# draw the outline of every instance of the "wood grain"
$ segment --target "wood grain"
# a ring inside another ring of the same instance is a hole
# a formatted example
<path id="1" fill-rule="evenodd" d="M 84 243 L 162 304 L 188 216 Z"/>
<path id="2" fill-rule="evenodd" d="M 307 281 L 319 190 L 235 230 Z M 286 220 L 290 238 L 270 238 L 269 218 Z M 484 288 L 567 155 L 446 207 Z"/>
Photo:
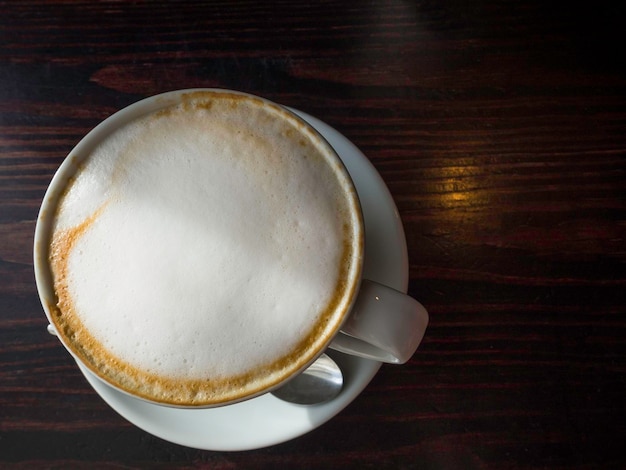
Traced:
<path id="1" fill-rule="evenodd" d="M 432 469 L 626 468 L 626 249 L 626 60 L 622 52 L 624 7 L 605 1 L 584 7 L 535 1 L 302 1 L 236 2 L 0 1 L 0 196 L 0 468 L 321 468 Z M 159 92 L 188 87 L 225 87 L 255 93 L 315 115 L 344 133 L 368 156 L 390 189 L 404 224 L 410 260 L 410 293 L 422 301 L 431 312 L 431 323 L 419 352 L 404 367 L 384 366 L 360 397 L 332 421 L 301 438 L 266 449 L 237 453 L 206 452 L 174 445 L 147 434 L 119 417 L 91 390 L 56 339 L 49 337 L 34 283 L 31 248 L 38 208 L 51 176 L 73 146 L 98 122 L 130 103 Z"/>

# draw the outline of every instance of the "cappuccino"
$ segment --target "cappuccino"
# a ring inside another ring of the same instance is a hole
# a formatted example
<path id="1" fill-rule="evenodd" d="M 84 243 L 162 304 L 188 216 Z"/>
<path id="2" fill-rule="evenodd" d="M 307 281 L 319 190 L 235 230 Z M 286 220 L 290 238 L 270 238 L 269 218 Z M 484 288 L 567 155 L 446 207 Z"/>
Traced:
<path id="1" fill-rule="evenodd" d="M 341 326 L 355 298 L 361 271 L 363 228 L 356 194 L 345 169 L 330 146 L 308 125 L 281 107 L 249 95 L 214 90 L 189 93 L 138 116 L 122 117 L 79 157 L 77 168 L 59 196 L 51 228 L 47 257 L 55 298 L 47 308 L 60 338 L 78 359 L 105 381 L 131 394 L 160 403 L 184 406 L 210 406 L 238 401 L 265 392 L 304 368 L 325 348 Z"/>

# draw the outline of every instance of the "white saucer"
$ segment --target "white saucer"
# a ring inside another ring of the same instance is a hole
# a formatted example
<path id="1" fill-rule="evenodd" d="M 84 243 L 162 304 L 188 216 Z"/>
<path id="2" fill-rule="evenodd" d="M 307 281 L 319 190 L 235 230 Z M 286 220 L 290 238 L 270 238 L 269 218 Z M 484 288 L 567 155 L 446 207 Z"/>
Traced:
<path id="1" fill-rule="evenodd" d="M 324 424 L 353 401 L 370 382 L 381 366 L 379 362 L 359 358 L 332 351 L 328 352 L 340 365 L 344 373 L 345 387 L 337 398 L 327 403 L 313 406 L 303 406 L 288 404 L 268 394 L 240 403 L 219 408 L 192 410 L 166 407 L 148 403 L 120 392 L 102 382 L 82 366 L 81 371 L 94 389 L 116 412 L 135 425 L 151 434 L 171 442 L 197 449 L 230 451 L 256 449 L 284 442 L 302 435 Z M 394 202 L 384 182 L 366 157 L 346 138 L 328 125 L 309 115 L 293 110 L 317 129 L 337 151 L 352 177 L 361 201 L 366 230 L 365 277 L 405 292 L 408 284 L 408 258 L 403 227 Z"/>

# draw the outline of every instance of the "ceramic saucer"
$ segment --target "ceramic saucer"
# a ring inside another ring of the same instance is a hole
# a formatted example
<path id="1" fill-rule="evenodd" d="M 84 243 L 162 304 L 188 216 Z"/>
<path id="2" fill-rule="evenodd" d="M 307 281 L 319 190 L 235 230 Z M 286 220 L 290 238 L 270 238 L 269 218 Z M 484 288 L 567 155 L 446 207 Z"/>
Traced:
<path id="1" fill-rule="evenodd" d="M 193 410 L 160 406 L 134 398 L 107 385 L 82 366 L 81 370 L 90 384 L 109 406 L 130 422 L 149 433 L 171 442 L 198 449 L 228 451 L 257 449 L 287 441 L 309 432 L 325 423 L 351 403 L 370 382 L 381 366 L 378 362 L 330 351 L 330 355 L 340 364 L 345 376 L 345 387 L 336 399 L 320 405 L 302 406 L 286 403 L 268 394 L 244 402 L 217 408 Z M 366 244 L 364 266 L 364 277 L 379 282 L 406 293 L 408 282 L 408 262 L 405 235 L 396 207 L 388 190 L 380 176 L 365 156 L 346 138 L 334 129 L 317 119 L 299 111 L 293 110 L 317 129 L 337 151 L 351 175 L 360 198 L 364 218 Z"/>

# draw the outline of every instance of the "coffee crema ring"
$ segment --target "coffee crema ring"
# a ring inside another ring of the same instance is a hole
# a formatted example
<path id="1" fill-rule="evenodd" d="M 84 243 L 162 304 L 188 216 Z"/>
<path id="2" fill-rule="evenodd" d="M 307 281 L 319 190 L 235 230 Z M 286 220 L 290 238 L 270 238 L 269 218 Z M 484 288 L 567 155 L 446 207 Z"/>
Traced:
<path id="1" fill-rule="evenodd" d="M 84 156 L 59 198 L 53 218 L 47 258 L 56 299 L 48 305 L 48 314 L 65 346 L 97 376 L 132 395 L 174 406 L 212 406 L 239 401 L 268 391 L 308 365 L 320 354 L 339 330 L 355 298 L 362 267 L 363 227 L 356 193 L 345 168 L 331 147 L 311 127 L 282 107 L 250 95 L 214 90 L 177 95 L 177 102 L 160 105 L 157 96 L 145 110 L 129 119 L 113 115 L 114 124 L 85 154 L 79 145 L 74 152 Z"/>

